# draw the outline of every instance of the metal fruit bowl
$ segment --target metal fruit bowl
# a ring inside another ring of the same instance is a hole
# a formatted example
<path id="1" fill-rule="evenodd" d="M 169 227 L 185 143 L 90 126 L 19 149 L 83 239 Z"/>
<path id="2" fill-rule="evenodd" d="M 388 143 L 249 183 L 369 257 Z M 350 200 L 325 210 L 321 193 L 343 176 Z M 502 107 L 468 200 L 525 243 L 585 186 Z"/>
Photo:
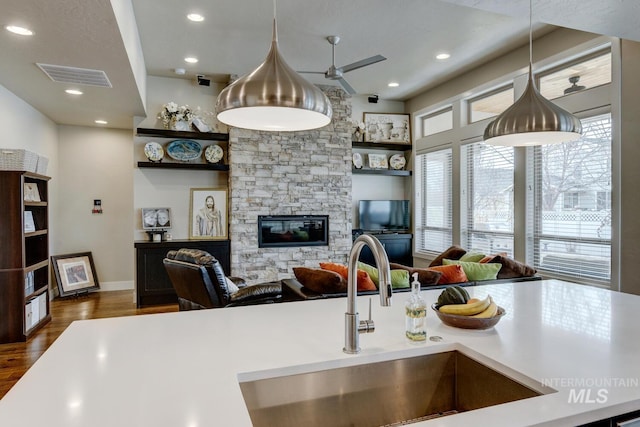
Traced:
<path id="1" fill-rule="evenodd" d="M 468 316 L 449 314 L 440 312 L 434 303 L 431 307 L 443 323 L 449 326 L 466 329 L 476 329 L 480 330 L 484 329 L 488 329 L 496 325 L 506 312 L 503 308 L 499 306 L 497 314 L 490 318 L 477 318 Z"/>

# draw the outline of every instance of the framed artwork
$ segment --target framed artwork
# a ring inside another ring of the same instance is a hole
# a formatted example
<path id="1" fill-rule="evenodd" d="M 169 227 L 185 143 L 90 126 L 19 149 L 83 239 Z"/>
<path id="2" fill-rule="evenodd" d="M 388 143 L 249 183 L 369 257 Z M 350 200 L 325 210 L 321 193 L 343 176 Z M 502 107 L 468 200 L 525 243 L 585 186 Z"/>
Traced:
<path id="1" fill-rule="evenodd" d="M 141 208 L 142 228 L 149 231 L 156 230 L 166 230 L 171 229 L 171 209 L 167 207 L 163 207 L 161 208 Z"/>
<path id="2" fill-rule="evenodd" d="M 38 188 L 37 183 L 29 182 L 28 183 L 24 183 L 24 201 L 29 202 L 40 202 L 41 200 Z"/>
<path id="3" fill-rule="evenodd" d="M 369 167 L 372 169 L 388 169 L 388 162 L 387 155 L 385 154 L 368 154 L 368 159 Z"/>
<path id="4" fill-rule="evenodd" d="M 223 240 L 228 238 L 228 193 L 226 188 L 192 188 L 190 200 L 190 213 L 189 238 L 194 239 L 214 239 Z"/>
<path id="5" fill-rule="evenodd" d="M 99 289 L 99 284 L 91 252 L 85 252 L 63 255 L 51 256 L 52 260 L 53 268 L 59 291 L 59 295 L 62 297 L 74 295 L 92 290 Z"/>
<path id="6" fill-rule="evenodd" d="M 394 113 L 368 113 L 363 113 L 365 126 L 365 142 L 384 143 L 411 144 L 410 119 L 410 114 Z"/>

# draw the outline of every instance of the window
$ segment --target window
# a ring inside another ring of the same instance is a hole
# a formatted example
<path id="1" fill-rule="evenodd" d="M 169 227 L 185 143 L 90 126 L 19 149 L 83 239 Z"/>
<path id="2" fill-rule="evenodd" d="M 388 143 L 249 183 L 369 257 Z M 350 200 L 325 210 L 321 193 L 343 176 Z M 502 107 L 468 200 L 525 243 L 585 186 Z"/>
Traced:
<path id="1" fill-rule="evenodd" d="M 462 232 L 461 239 L 464 247 L 488 254 L 506 252 L 509 256 L 513 256 L 514 170 L 514 147 L 501 147 L 488 145 L 482 142 L 461 146 L 462 163 L 467 172 L 462 174 Z"/>
<path id="2" fill-rule="evenodd" d="M 512 86 L 507 88 L 502 88 L 484 95 L 479 96 L 468 101 L 469 113 L 469 123 L 474 123 L 478 121 L 496 116 L 503 112 L 514 103 L 514 90 Z"/>
<path id="3" fill-rule="evenodd" d="M 534 265 L 542 272 L 549 272 L 575 279 L 586 279 L 594 283 L 609 284 L 611 274 L 611 114 L 605 114 L 582 120 L 583 134 L 579 141 L 564 144 L 535 147 L 533 159 L 534 169 L 533 247 Z"/>
<path id="4" fill-rule="evenodd" d="M 611 51 L 603 53 L 602 51 L 586 59 L 582 58 L 576 62 L 569 64 L 563 64 L 560 69 L 556 68 L 550 72 L 539 77 L 539 86 L 541 94 L 548 99 L 552 99 L 598 86 L 606 84 L 611 82 Z"/>
<path id="5" fill-rule="evenodd" d="M 415 235 L 417 252 L 442 252 L 452 244 L 452 150 L 449 148 L 418 155 L 416 159 L 416 188 L 418 192 L 416 196 L 416 230 Z"/>
<path id="6" fill-rule="evenodd" d="M 453 129 L 453 111 L 451 107 L 428 115 L 421 118 L 422 124 L 422 136 L 426 136 Z"/>

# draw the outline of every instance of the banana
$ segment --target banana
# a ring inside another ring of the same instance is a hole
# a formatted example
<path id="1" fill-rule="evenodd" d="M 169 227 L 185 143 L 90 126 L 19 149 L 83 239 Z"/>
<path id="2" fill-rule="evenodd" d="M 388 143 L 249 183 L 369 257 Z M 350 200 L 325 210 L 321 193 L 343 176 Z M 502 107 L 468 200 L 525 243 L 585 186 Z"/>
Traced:
<path id="1" fill-rule="evenodd" d="M 439 311 L 444 313 L 457 315 L 470 316 L 478 314 L 482 312 L 488 308 L 491 302 L 490 296 L 488 296 L 484 299 L 476 302 L 464 304 L 454 304 L 444 305 L 439 308 Z"/>
<path id="2" fill-rule="evenodd" d="M 494 317 L 497 313 L 498 312 L 498 308 L 497 304 L 493 301 L 491 297 L 489 297 L 490 301 L 490 303 L 488 307 L 483 311 L 475 315 L 474 315 L 470 317 L 479 318 L 490 318 Z"/>

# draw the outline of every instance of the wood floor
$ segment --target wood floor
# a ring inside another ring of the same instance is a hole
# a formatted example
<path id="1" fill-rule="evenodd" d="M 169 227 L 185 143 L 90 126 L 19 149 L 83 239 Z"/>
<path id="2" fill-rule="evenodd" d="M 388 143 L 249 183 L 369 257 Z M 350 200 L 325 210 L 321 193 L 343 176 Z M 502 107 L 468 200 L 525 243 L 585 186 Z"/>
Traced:
<path id="1" fill-rule="evenodd" d="M 134 300 L 134 290 L 129 291 L 97 292 L 85 296 L 73 299 L 54 299 L 51 303 L 51 310 L 52 320 L 25 343 L 0 344 L 0 399 L 4 396 L 9 390 L 73 321 L 78 320 L 92 319 L 178 311 L 178 304 L 148 307 L 148 308 L 137 309 Z"/>

